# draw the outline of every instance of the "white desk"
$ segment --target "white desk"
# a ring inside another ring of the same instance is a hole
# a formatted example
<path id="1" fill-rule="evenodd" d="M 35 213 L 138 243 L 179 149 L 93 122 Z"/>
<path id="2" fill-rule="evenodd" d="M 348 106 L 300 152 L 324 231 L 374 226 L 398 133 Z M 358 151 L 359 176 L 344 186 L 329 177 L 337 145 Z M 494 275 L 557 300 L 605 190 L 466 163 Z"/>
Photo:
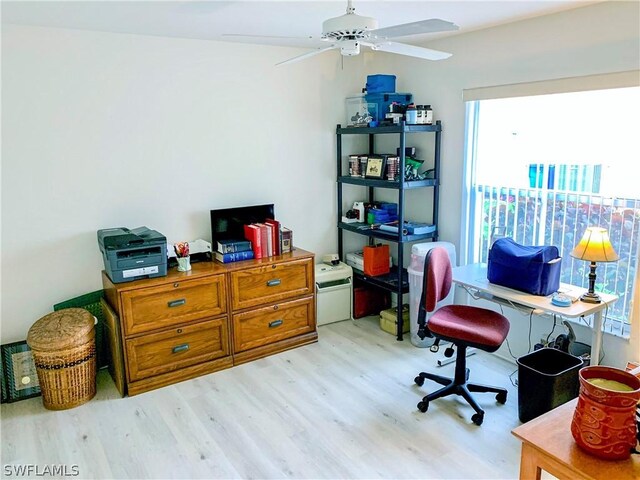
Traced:
<path id="1" fill-rule="evenodd" d="M 472 292 L 477 292 L 481 298 L 499 303 L 514 304 L 515 307 L 522 306 L 534 309 L 541 313 L 554 314 L 565 317 L 574 318 L 593 314 L 592 344 L 591 351 L 591 365 L 598 365 L 602 341 L 602 330 L 603 310 L 617 300 L 619 296 L 599 293 L 603 301 L 598 304 L 588 303 L 578 300 L 568 307 L 559 307 L 552 304 L 550 296 L 538 296 L 515 290 L 490 283 L 487 279 L 487 264 L 471 264 L 464 266 L 453 268 L 453 282 Z M 570 291 L 572 295 L 577 292 L 585 292 L 586 289 L 566 284 L 560 284 L 560 291 Z"/>

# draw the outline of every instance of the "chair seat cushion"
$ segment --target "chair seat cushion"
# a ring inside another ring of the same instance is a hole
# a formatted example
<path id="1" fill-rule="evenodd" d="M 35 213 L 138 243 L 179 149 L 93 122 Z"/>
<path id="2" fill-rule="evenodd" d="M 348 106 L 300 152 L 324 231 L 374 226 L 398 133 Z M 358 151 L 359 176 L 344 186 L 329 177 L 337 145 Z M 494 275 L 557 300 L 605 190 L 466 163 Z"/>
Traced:
<path id="1" fill-rule="evenodd" d="M 508 319 L 499 313 L 484 308 L 462 305 L 449 305 L 441 308 L 432 314 L 428 321 L 428 328 L 433 334 L 451 339 L 457 339 L 481 348 L 485 346 L 490 350 L 495 350 L 502 344 L 508 334 L 510 325 Z"/>

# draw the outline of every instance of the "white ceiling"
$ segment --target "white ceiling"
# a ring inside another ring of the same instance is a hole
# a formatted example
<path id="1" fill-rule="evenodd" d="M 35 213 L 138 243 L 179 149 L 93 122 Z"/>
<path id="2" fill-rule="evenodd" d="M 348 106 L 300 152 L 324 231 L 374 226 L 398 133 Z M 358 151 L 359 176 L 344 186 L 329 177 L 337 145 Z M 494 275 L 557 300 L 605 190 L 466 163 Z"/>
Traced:
<path id="1" fill-rule="evenodd" d="M 184 38 L 305 47 L 314 46 L 317 42 L 308 38 L 320 36 L 323 20 L 345 14 L 347 0 L 311 1 L 129 1 L 30 1 L 3 1 L 1 5 L 2 23 L 30 25 Z M 501 0 L 495 1 L 473 0 L 464 1 L 440 0 L 406 1 L 354 0 L 357 14 L 377 18 L 380 28 L 432 18 L 439 18 L 456 23 L 461 29 L 457 32 L 451 32 L 404 37 L 403 43 L 418 43 L 427 40 L 489 27 L 584 6 L 600 2 L 596 0 L 558 0 L 517 1 Z M 298 38 L 252 38 L 224 37 L 223 34 L 240 34 L 302 37 Z"/>

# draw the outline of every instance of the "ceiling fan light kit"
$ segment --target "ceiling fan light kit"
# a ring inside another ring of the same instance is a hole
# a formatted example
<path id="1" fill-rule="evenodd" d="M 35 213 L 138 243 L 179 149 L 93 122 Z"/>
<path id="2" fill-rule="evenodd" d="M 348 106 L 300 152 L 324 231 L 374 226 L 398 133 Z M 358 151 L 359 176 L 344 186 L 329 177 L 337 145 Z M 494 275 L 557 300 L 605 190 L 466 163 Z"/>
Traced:
<path id="1" fill-rule="evenodd" d="M 389 40 L 397 37 L 458 30 L 458 26 L 451 22 L 439 19 L 430 19 L 386 27 L 378 28 L 378 21 L 374 18 L 357 15 L 352 4 L 352 0 L 347 0 L 347 7 L 346 14 L 323 21 L 322 35 L 316 40 L 331 44 L 292 58 L 276 64 L 278 66 L 293 63 L 322 53 L 329 50 L 339 49 L 342 56 L 355 56 L 359 54 L 363 45 L 375 51 L 397 54 L 430 60 L 441 60 L 450 57 L 450 53 L 443 52 L 407 44 L 394 42 Z M 266 36 L 253 36 L 257 38 Z"/>
<path id="2" fill-rule="evenodd" d="M 341 55 L 346 56 L 354 56 L 359 55 L 360 51 L 360 42 L 353 40 L 344 41 L 340 42 L 340 49 Z"/>

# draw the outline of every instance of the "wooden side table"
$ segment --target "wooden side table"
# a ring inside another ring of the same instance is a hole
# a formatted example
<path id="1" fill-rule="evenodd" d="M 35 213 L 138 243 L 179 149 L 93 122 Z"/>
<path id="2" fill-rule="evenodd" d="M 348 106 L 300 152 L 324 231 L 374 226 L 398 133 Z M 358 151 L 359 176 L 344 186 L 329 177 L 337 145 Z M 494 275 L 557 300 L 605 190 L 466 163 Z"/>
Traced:
<path id="1" fill-rule="evenodd" d="M 578 479 L 631 480 L 640 479 L 640 455 L 632 455 L 630 459 L 621 461 L 606 461 L 591 455 L 580 449 L 575 442 L 570 431 L 570 427 L 577 401 L 575 399 L 541 416 L 514 429 L 512 433 L 522 441 L 522 447 L 520 473 L 520 480 L 541 479 L 541 469 L 561 479 L 574 480 Z"/>

